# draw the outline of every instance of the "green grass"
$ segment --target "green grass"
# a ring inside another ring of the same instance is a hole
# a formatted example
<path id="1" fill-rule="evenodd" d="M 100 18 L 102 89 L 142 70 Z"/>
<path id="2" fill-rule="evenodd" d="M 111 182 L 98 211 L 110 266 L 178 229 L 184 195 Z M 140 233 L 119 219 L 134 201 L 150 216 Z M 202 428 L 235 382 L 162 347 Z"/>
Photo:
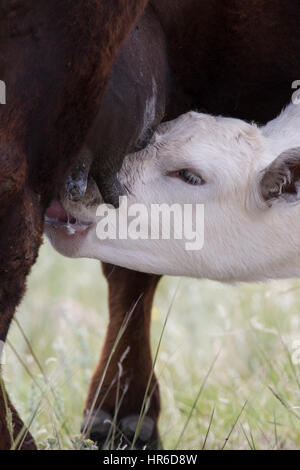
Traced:
<path id="1" fill-rule="evenodd" d="M 165 449 L 222 449 L 292 449 L 300 447 L 300 366 L 295 363 L 295 341 L 300 341 L 300 281 L 275 282 L 264 285 L 227 286 L 212 282 L 182 279 L 164 333 L 156 365 L 156 373 L 159 377 L 162 397 L 162 412 L 160 420 L 160 429 Z M 27 424 L 32 420 L 31 431 L 41 447 L 70 449 L 77 446 L 83 406 L 90 377 L 99 355 L 107 321 L 107 287 L 98 262 L 87 260 L 71 260 L 61 257 L 45 243 L 28 282 L 27 294 L 16 314 L 19 325 L 14 321 L 9 336 L 11 347 L 6 345 L 5 383 L 12 400 Z M 152 340 L 154 353 L 158 344 L 166 315 L 179 280 L 165 277 L 160 285 L 155 300 L 153 315 Z"/>

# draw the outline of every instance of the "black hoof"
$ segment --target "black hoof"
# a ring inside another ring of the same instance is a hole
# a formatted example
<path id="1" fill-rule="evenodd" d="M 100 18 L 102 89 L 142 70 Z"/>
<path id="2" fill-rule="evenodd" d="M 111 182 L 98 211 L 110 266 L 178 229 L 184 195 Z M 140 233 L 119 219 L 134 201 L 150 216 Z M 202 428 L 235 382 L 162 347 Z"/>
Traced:
<path id="1" fill-rule="evenodd" d="M 81 430 L 88 437 L 98 445 L 99 449 L 122 449 L 127 450 L 132 448 L 141 450 L 145 449 L 154 450 L 162 448 L 156 424 L 152 418 L 146 416 L 143 421 L 139 426 L 139 432 L 135 439 L 136 430 L 139 422 L 139 415 L 132 415 L 122 419 L 115 426 L 113 418 L 110 414 L 103 411 L 93 412 L 91 415 L 87 409 Z"/>

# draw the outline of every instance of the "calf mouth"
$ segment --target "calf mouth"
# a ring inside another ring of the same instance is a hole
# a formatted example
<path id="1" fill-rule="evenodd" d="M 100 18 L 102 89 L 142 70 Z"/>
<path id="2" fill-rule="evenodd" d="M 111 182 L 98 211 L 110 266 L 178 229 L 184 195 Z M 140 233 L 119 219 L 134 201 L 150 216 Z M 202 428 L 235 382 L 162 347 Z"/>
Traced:
<path id="1" fill-rule="evenodd" d="M 63 232 L 68 235 L 73 236 L 77 234 L 82 234 L 87 231 L 90 227 L 94 225 L 95 221 L 96 208 L 103 200 L 98 187 L 94 180 L 89 174 L 84 165 L 78 165 L 67 178 L 63 187 L 53 200 L 47 209 L 45 215 L 46 234 L 48 227 L 56 231 Z"/>
<path id="2" fill-rule="evenodd" d="M 66 179 L 62 189 L 57 194 L 46 211 L 45 216 L 46 234 L 47 228 L 51 228 L 60 232 L 63 230 L 65 234 L 72 236 L 79 234 L 83 234 L 96 223 L 96 210 L 99 205 L 103 203 L 109 204 L 118 209 L 119 203 L 119 197 L 124 194 L 124 186 L 120 183 L 118 173 L 100 170 L 96 168 L 92 168 L 91 157 L 85 155 L 75 165 Z"/>
<path id="3" fill-rule="evenodd" d="M 82 218 L 80 218 L 71 212 L 67 211 L 59 200 L 53 200 L 47 210 L 45 214 L 45 224 L 50 227 L 54 229 L 63 229 L 68 235 L 72 236 L 87 231 L 94 223 L 94 221 Z"/>
<path id="4" fill-rule="evenodd" d="M 60 232 L 62 231 L 66 234 L 72 236 L 79 234 L 83 234 L 96 223 L 96 211 L 98 206 L 104 203 L 112 205 L 117 208 L 119 204 L 119 197 L 123 191 L 123 189 L 116 174 L 101 174 L 98 178 L 97 182 L 90 174 L 77 166 L 77 170 L 67 177 L 65 184 L 59 193 L 52 201 L 45 213 L 45 225 L 47 234 L 47 228 L 51 228 Z M 99 188 L 99 187 L 101 187 L 101 194 Z"/>

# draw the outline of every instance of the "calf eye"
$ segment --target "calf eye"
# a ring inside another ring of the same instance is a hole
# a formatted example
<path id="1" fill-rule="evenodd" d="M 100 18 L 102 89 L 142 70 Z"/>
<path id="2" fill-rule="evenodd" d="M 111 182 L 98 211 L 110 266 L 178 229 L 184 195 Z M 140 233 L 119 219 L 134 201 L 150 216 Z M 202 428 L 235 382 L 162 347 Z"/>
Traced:
<path id="1" fill-rule="evenodd" d="M 177 177 L 184 181 L 185 183 L 196 186 L 197 185 L 201 185 L 205 184 L 205 183 L 204 179 L 200 176 L 191 171 L 186 169 L 183 169 L 178 171 L 170 173 L 171 174 L 168 175 Z"/>

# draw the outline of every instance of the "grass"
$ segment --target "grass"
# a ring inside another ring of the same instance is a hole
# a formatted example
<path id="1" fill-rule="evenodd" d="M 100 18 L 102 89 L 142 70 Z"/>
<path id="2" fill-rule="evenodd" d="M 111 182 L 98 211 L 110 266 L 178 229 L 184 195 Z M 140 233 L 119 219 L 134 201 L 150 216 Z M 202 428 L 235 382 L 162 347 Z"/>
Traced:
<path id="1" fill-rule="evenodd" d="M 159 286 L 153 311 L 152 337 L 154 354 L 161 340 L 155 368 L 160 381 L 162 404 L 160 430 L 165 449 L 297 449 L 300 445 L 300 281 L 273 282 L 265 285 L 228 286 L 213 282 L 184 279 L 180 281 L 176 298 L 172 300 L 179 280 L 165 277 Z M 27 294 L 17 313 L 9 335 L 9 343 L 6 347 L 5 383 L 12 400 L 26 423 L 31 423 L 31 430 L 41 448 L 66 449 L 76 448 L 81 445 L 79 435 L 82 411 L 90 377 L 99 355 L 107 321 L 107 287 L 97 262 L 89 260 L 69 260 L 58 255 L 45 243 L 28 282 Z M 161 333 L 169 309 L 170 314 L 162 339 Z"/>

